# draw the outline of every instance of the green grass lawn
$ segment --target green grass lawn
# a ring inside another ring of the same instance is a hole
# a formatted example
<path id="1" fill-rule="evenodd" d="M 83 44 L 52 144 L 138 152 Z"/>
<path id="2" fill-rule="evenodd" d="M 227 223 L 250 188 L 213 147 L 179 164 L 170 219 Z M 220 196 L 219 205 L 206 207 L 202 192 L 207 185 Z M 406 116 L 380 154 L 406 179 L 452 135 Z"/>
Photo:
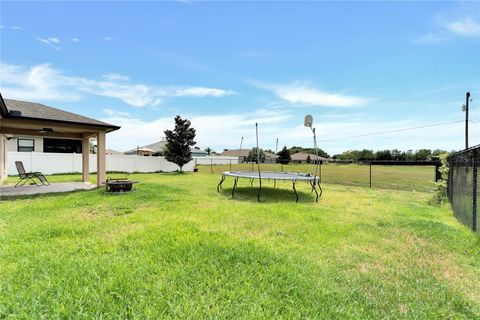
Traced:
<path id="1" fill-rule="evenodd" d="M 219 318 L 270 319 L 275 318 L 399 319 L 480 318 L 480 239 L 454 219 L 448 207 L 431 207 L 427 203 L 431 193 L 386 190 L 333 184 L 324 185 L 324 195 L 316 205 L 307 184 L 298 184 L 301 202 L 295 203 L 290 183 L 266 184 L 262 203 L 258 203 L 248 181 L 240 181 L 236 199 L 232 200 L 230 195 L 232 180 L 227 180 L 221 193 L 215 191 L 219 175 L 201 174 L 137 174 L 130 177 L 141 181 L 135 193 L 120 195 L 107 195 L 100 189 L 60 195 L 49 195 L 0 201 L 0 318 L 73 318 L 77 319 L 108 318 L 179 318 L 184 319 Z M 79 176 L 53 176 L 52 181 L 76 180 Z"/>
<path id="2" fill-rule="evenodd" d="M 385 166 L 376 165 L 372 167 L 372 187 L 376 188 L 411 191 L 432 191 L 434 185 L 435 169 L 433 166 Z M 369 165 L 347 164 L 327 164 L 322 166 L 322 182 L 329 183 L 356 186 L 369 186 Z M 226 171 L 246 171 L 257 170 L 257 166 L 250 164 L 231 165 L 216 165 L 211 167 L 207 165 L 198 165 L 199 172 L 204 173 L 212 173 L 217 174 Z M 273 171 L 308 172 L 312 173 L 316 170 L 313 164 L 291 164 L 283 166 L 279 164 L 261 164 L 260 166 L 262 171 Z"/>

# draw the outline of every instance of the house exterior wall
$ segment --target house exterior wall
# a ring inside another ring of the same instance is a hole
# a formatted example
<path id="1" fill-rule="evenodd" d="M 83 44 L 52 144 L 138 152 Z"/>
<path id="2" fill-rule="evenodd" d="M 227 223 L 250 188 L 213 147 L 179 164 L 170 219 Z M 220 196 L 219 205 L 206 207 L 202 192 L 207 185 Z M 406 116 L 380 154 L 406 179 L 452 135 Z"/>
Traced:
<path id="1" fill-rule="evenodd" d="M 7 146 L 7 150 L 17 152 L 18 150 L 18 139 L 33 139 L 34 141 L 34 152 L 43 152 L 43 137 L 35 136 L 14 136 L 14 138 L 9 140 L 8 141 Z"/>

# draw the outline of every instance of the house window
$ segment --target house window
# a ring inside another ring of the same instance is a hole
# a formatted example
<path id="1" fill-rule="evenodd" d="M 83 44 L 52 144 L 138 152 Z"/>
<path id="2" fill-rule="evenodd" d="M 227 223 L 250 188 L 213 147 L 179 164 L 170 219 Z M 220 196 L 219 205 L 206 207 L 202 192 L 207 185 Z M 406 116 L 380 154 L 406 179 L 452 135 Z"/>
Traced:
<path id="1" fill-rule="evenodd" d="M 18 139 L 17 142 L 18 146 L 17 150 L 19 151 L 17 152 L 33 152 L 34 150 L 34 144 L 35 144 L 33 139 Z"/>
<path id="2" fill-rule="evenodd" d="M 82 141 L 80 140 L 66 139 L 62 139 L 44 138 L 43 142 L 44 152 L 47 153 L 82 153 Z"/>

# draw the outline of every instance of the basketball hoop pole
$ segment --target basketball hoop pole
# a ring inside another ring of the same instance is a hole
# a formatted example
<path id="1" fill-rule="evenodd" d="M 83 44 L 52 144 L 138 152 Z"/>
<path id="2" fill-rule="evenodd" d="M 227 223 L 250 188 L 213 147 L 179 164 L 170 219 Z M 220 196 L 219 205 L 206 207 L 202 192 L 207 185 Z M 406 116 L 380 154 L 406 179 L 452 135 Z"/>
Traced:
<path id="1" fill-rule="evenodd" d="M 240 161 L 241 153 L 243 142 L 243 137 L 242 135 L 241 140 L 240 147 L 238 157 L 238 168 L 240 168 Z"/>
<path id="2" fill-rule="evenodd" d="M 315 166 L 315 161 L 317 161 L 315 168 L 315 172 L 314 177 L 316 179 L 319 169 L 319 165 L 320 163 L 319 159 L 318 152 L 316 137 L 316 130 L 313 126 L 313 117 L 309 114 L 305 116 L 305 118 L 304 125 L 310 128 L 313 134 L 314 146 L 314 154 L 316 159 L 314 159 L 314 164 Z"/>

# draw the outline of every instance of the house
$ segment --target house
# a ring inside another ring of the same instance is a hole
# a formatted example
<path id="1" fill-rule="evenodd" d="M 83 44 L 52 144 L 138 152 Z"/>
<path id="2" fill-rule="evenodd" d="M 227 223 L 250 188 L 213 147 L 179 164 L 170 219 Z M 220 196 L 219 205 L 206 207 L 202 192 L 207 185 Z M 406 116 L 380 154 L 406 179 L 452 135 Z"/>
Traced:
<path id="1" fill-rule="evenodd" d="M 111 149 L 106 149 L 106 154 L 109 155 L 124 155 L 124 153 L 122 152 Z"/>
<path id="2" fill-rule="evenodd" d="M 329 161 L 329 160 L 330 159 L 319 156 L 313 155 L 315 154 L 311 154 L 300 152 L 291 155 L 291 163 L 300 163 L 298 164 L 305 163 L 317 163 L 317 161 L 318 161 L 323 164 Z"/>
<path id="3" fill-rule="evenodd" d="M 5 99 L 0 95 L 0 184 L 7 178 L 7 150 L 22 152 L 36 152 L 77 153 L 82 154 L 82 178 L 84 182 L 89 182 L 89 169 L 90 139 L 97 138 L 97 182 L 99 186 L 105 184 L 106 146 L 106 134 L 119 129 L 119 126 L 114 125 L 48 106 L 38 103 L 15 100 Z"/>
<path id="4" fill-rule="evenodd" d="M 239 159 L 239 163 L 246 162 L 246 161 L 251 150 L 252 149 L 232 149 L 230 150 L 226 149 L 220 154 L 221 156 L 238 157 Z M 276 163 L 278 156 L 272 153 L 268 152 L 264 152 L 265 156 L 265 163 Z"/>
<path id="5" fill-rule="evenodd" d="M 155 156 L 159 156 L 163 154 L 166 147 L 166 143 L 165 139 L 142 147 L 139 147 L 126 151 L 125 154 L 130 155 L 134 155 Z M 207 152 L 197 147 L 191 147 L 192 155 L 192 157 L 205 157 L 207 156 Z M 137 152 L 142 149 L 148 150 L 149 151 L 141 152 L 143 151 Z"/>

